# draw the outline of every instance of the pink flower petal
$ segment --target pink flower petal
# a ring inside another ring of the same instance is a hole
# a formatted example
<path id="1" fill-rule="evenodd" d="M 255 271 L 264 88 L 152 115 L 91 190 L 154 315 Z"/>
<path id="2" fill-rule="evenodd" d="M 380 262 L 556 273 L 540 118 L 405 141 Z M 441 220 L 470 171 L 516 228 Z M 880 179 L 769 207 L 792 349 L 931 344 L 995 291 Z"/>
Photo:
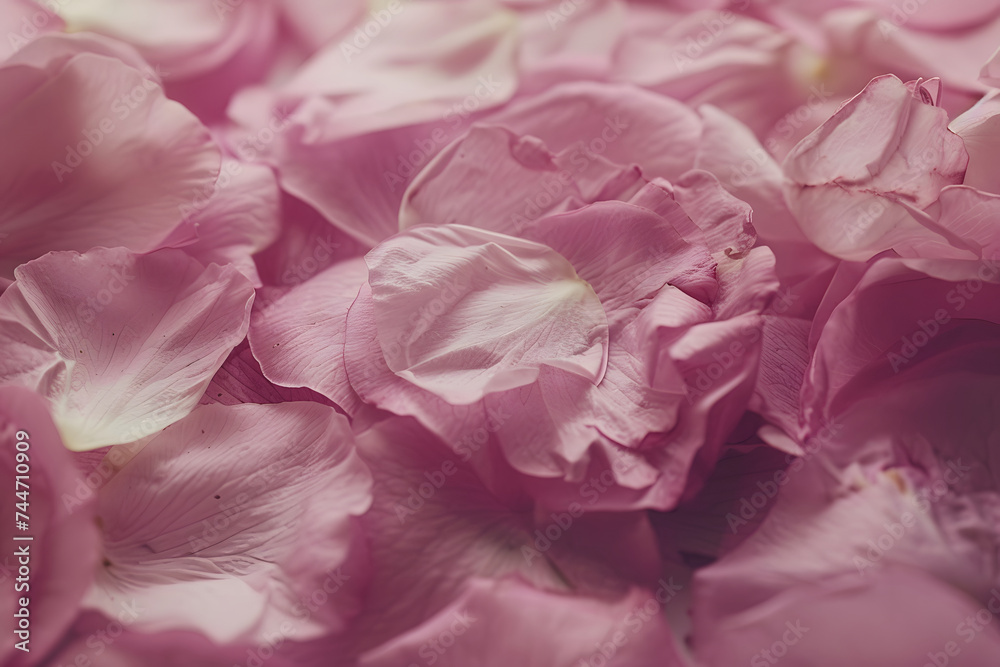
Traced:
<path id="1" fill-rule="evenodd" d="M 863 91 L 842 106 L 834 116 L 796 146 L 783 163 L 786 176 L 791 181 L 786 190 L 787 201 L 806 235 L 824 251 L 848 260 L 865 260 L 884 250 L 938 235 L 910 218 L 903 204 L 923 210 L 935 201 L 944 186 L 961 183 L 969 159 L 960 138 L 947 130 L 947 113 L 921 100 L 894 76 L 888 75 L 874 79 Z M 859 135 L 872 138 L 860 142 Z"/>
<path id="2" fill-rule="evenodd" d="M 46 36 L 28 45 L 14 58 L 48 62 L 44 71 L 33 71 L 38 65 L 9 64 L 0 68 L 0 94 L 0 132 L 9 137 L 0 166 L 0 188 L 8 193 L 0 219 L 0 230 L 4 235 L 0 270 L 9 275 L 15 266 L 52 250 L 86 250 L 99 245 L 122 245 L 136 251 L 154 250 L 183 219 L 182 207 L 213 186 L 221 158 L 206 129 L 182 106 L 166 99 L 157 81 L 117 60 L 87 52 L 88 41 Z M 23 77 L 30 72 L 35 84 L 24 89 Z"/>
<path id="3" fill-rule="evenodd" d="M 589 81 L 562 84 L 543 94 L 516 101 L 488 118 L 488 122 L 504 126 L 518 134 L 539 137 L 554 154 L 571 149 L 571 162 L 589 161 L 599 156 L 619 165 L 639 164 L 648 179 L 659 177 L 674 180 L 693 167 L 701 128 L 696 114 L 680 102 L 630 86 L 601 84 Z"/>
<path id="4" fill-rule="evenodd" d="M 1000 195 L 1000 167 L 997 157 L 1000 146 L 1000 96 L 994 93 L 986 96 L 971 109 L 951 121 L 949 129 L 961 137 L 969 155 L 969 162 L 963 184 L 977 189 Z"/>
<path id="5" fill-rule="evenodd" d="M 103 521 L 105 562 L 87 603 L 112 615 L 120 599 L 134 599 L 145 610 L 133 627 L 147 631 L 186 629 L 202 632 L 219 643 L 239 639 L 261 641 L 285 622 L 293 627 L 285 635 L 304 640 L 330 629 L 340 629 L 355 610 L 363 573 L 355 561 L 358 548 L 353 519 L 366 511 L 370 503 L 370 474 L 354 451 L 349 425 L 331 408 L 310 403 L 285 403 L 278 405 L 200 406 L 186 419 L 153 438 L 100 492 L 99 513 Z M 314 590 L 325 586 L 332 602 L 308 611 L 303 603 Z"/>
<path id="6" fill-rule="evenodd" d="M 62 31 L 66 25 L 54 12 L 29 0 L 9 0 L 0 10 L 0 33 L 6 35 L 6 39 L 0 44 L 0 61 L 6 60 L 39 34 Z"/>
<path id="7" fill-rule="evenodd" d="M 438 0 L 411 5 L 392 14 L 375 39 L 365 34 L 360 46 L 350 39 L 328 45 L 295 73 L 272 97 L 271 107 L 298 105 L 296 113 L 307 143 L 321 143 L 365 133 L 439 120 L 457 120 L 480 107 L 487 108 L 506 102 L 516 88 L 514 16 L 495 6 L 478 4 L 460 5 Z M 258 103 L 251 97 L 236 97 L 231 113 L 238 117 L 245 115 L 244 106 Z M 441 21 L 441 11 L 446 11 L 450 20 Z M 422 55 L 416 60 L 412 55 L 415 51 Z"/>
<path id="8" fill-rule="evenodd" d="M 16 270 L 17 281 L 0 296 L 0 315 L 6 326 L 0 329 L 0 380 L 29 386 L 50 400 L 54 418 L 68 447 L 75 450 L 94 449 L 112 444 L 128 443 L 154 433 L 184 416 L 197 404 L 212 376 L 232 349 L 246 334 L 254 289 L 234 268 L 212 265 L 207 269 L 178 250 L 166 250 L 138 257 L 123 249 L 98 248 L 82 255 L 70 252 L 51 253 Z"/>
<path id="9" fill-rule="evenodd" d="M 557 513 L 535 504 L 518 489 L 517 479 L 509 468 L 495 463 L 484 480 L 473 469 L 471 456 L 457 454 L 410 419 L 392 418 L 359 435 L 359 447 L 375 478 L 373 509 L 362 519 L 371 540 L 373 576 L 365 607 L 356 624 L 352 645 L 358 651 L 372 648 L 420 625 L 448 606 L 470 577 L 500 578 L 514 573 L 547 590 L 619 596 L 636 584 L 654 586 L 659 576 L 656 547 L 646 516 L 640 512 L 609 516 L 587 512 L 592 507 L 582 499 L 569 512 Z M 629 545 L 623 552 L 606 548 L 611 544 Z"/>
<path id="10" fill-rule="evenodd" d="M 935 663 L 970 667 L 992 663 L 1000 652 L 1000 636 L 992 624 L 981 626 L 973 620 L 977 614 L 993 614 L 993 609 L 1000 611 L 1000 599 L 990 599 L 989 608 L 917 571 L 901 568 L 895 568 L 874 580 L 862 580 L 853 575 L 811 583 L 801 582 L 784 592 L 773 604 L 721 621 L 707 618 L 702 626 L 707 631 L 696 640 L 697 654 L 705 667 L 727 667 L 738 664 L 770 664 L 769 658 L 791 665 L 822 665 L 833 656 L 849 665 L 930 665 Z"/>
<path id="11" fill-rule="evenodd" d="M 415 229 L 382 243 L 366 256 L 380 343 L 387 363 L 396 374 L 454 404 L 469 404 L 486 394 L 532 383 L 543 364 L 561 368 L 597 384 L 605 372 L 608 329 L 603 307 L 590 285 L 581 279 L 566 260 L 543 245 L 469 227 L 452 225 Z"/>
<path id="12" fill-rule="evenodd" d="M 620 198 L 626 199 L 645 182 L 636 168 L 616 167 L 600 157 L 585 160 L 576 152 L 568 149 L 555 156 L 539 141 L 531 137 L 518 137 L 502 128 L 476 125 L 464 137 L 447 146 L 410 184 L 404 196 L 399 217 L 401 230 L 420 224 L 475 224 L 477 228 L 517 235 L 533 220 L 545 215 L 574 208 L 603 199 Z M 465 219 L 471 211 L 476 211 L 475 221 Z M 502 189 L 494 186 L 502 181 Z"/>
<path id="13" fill-rule="evenodd" d="M 654 90 L 662 95 L 685 102 L 694 108 L 703 104 L 712 104 L 723 108 L 762 135 L 788 110 L 795 108 L 803 94 L 786 61 L 803 57 L 794 51 L 795 41 L 791 34 L 767 23 L 739 15 L 729 10 L 715 11 L 699 6 L 703 11 L 680 12 L 655 4 L 639 5 L 630 12 L 629 27 L 616 54 L 615 77 Z"/>
<path id="14" fill-rule="evenodd" d="M 185 208 L 185 219 L 197 228 L 198 241 L 184 247 L 184 251 L 204 264 L 216 263 L 220 265 L 231 264 L 256 285 L 260 287 L 260 279 L 251 256 L 267 247 L 277 238 L 280 226 L 279 207 L 279 191 L 272 171 L 260 165 L 247 164 L 234 160 L 224 160 L 219 179 L 213 189 Z"/>
<path id="15" fill-rule="evenodd" d="M 253 33 L 254 27 L 259 21 L 270 20 L 268 3 L 250 0 L 234 4 L 207 4 L 198 0 L 180 0 L 176 2 L 161 2 L 157 0 L 138 0 L 127 5 L 110 5 L 100 0 L 81 0 L 58 4 L 59 12 L 71 30 L 96 32 L 130 44 L 140 51 L 145 59 L 164 67 L 172 76 L 186 78 L 218 66 L 234 54 Z"/>
<path id="16" fill-rule="evenodd" d="M 4 585 L 0 597 L 0 611 L 10 620 L 24 607 L 20 600 L 28 599 L 26 633 L 18 636 L 18 620 L 5 621 L 8 630 L 0 641 L 0 660 L 11 667 L 35 664 L 56 645 L 78 611 L 81 599 L 91 583 L 98 560 L 99 537 L 95 524 L 93 493 L 80 497 L 80 489 L 88 490 L 64 448 L 43 399 L 26 388 L 0 387 L 0 442 L 4 443 L 0 461 L 0 473 L 6 479 L 1 507 L 7 519 L 0 534 L 4 539 L 6 553 L 0 559 L 0 579 Z M 27 529 L 16 530 L 15 512 L 23 514 Z M 18 570 L 22 566 L 31 573 L 26 577 Z"/>
<path id="17" fill-rule="evenodd" d="M 611 601 L 545 593 L 515 579 L 497 582 L 472 580 L 466 591 L 448 607 L 419 627 L 362 656 L 359 664 L 365 667 L 388 667 L 430 660 L 445 667 L 475 664 L 491 667 L 514 664 L 530 667 L 588 664 L 613 658 L 615 666 L 634 667 L 653 664 L 669 667 L 684 665 L 665 619 L 657 612 L 663 607 L 660 598 L 670 604 L 671 583 L 654 592 L 632 589 L 627 596 Z M 642 609 L 655 609 L 651 618 L 642 615 Z"/>
<path id="18" fill-rule="evenodd" d="M 287 387 L 307 387 L 327 397 L 353 417 L 364 407 L 348 380 L 343 354 L 347 314 L 361 287 L 368 278 L 368 269 L 361 257 L 336 264 L 270 302 L 255 308 L 252 316 L 249 337 L 254 356 L 259 361 L 265 377 L 279 385 Z"/>

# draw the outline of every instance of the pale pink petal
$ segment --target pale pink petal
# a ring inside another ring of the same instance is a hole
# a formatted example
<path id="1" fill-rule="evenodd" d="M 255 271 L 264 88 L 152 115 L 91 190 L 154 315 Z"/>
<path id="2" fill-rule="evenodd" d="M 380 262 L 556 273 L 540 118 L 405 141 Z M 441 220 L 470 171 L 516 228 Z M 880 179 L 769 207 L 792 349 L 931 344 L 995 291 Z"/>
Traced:
<path id="1" fill-rule="evenodd" d="M 184 246 L 184 251 L 204 264 L 216 263 L 222 265 L 231 264 L 259 288 L 261 282 L 251 256 L 267 247 L 277 238 L 280 226 L 279 207 L 279 192 L 273 172 L 269 168 L 259 165 L 243 163 L 236 160 L 224 160 L 219 177 L 213 188 L 183 207 L 185 220 L 196 227 L 198 239 L 194 244 Z"/>
<path id="2" fill-rule="evenodd" d="M 833 267 L 837 260 L 823 252 L 806 238 L 785 202 L 783 187 L 784 177 L 779 166 L 747 128 L 717 108 L 706 105 L 698 109 L 704 126 L 695 167 L 711 172 L 728 191 L 751 206 L 753 225 L 761 240 L 774 251 L 776 258 L 776 270 L 783 283 L 793 286 L 812 279 Z"/>
<path id="3" fill-rule="evenodd" d="M 458 120 L 476 110 L 495 106 L 508 100 L 518 84 L 515 63 L 515 20 L 512 14 L 493 5 L 476 3 L 457 4 L 441 0 L 434 0 L 408 5 L 397 4 L 389 19 L 373 38 L 362 31 L 363 41 L 348 39 L 329 45 L 310 59 L 289 81 L 268 96 L 272 108 L 296 106 L 295 131 L 302 130 L 304 144 L 322 143 L 360 134 L 434 121 Z M 251 90 L 235 98 L 230 113 L 235 117 L 247 117 L 247 107 L 258 106 L 257 91 Z M 444 10 L 449 20 L 440 20 Z"/>
<path id="4" fill-rule="evenodd" d="M 809 186 L 818 186 L 837 181 L 849 184 L 864 184 L 879 192 L 893 192 L 914 202 L 922 208 L 934 200 L 943 186 L 956 183 L 964 173 L 967 159 L 960 140 L 947 130 L 947 114 L 915 95 L 896 77 L 887 75 L 875 79 L 862 91 L 844 105 L 829 121 L 799 144 L 784 162 L 785 175 L 797 182 Z M 868 141 L 858 141 L 858 131 L 872 132 Z"/>
<path id="5" fill-rule="evenodd" d="M 680 667 L 684 664 L 665 618 L 659 613 L 673 591 L 632 589 L 627 595 L 611 601 L 546 593 L 516 579 L 502 581 L 472 580 L 464 593 L 448 607 L 419 627 L 363 655 L 359 664 L 365 667 L 393 667 L 405 664 L 417 664 L 420 659 L 447 667 L 455 667 L 473 664 L 494 667 L 516 664 L 528 667 L 548 667 L 553 665 L 612 664 L 623 667 L 638 667 L 653 664 L 669 667 Z M 653 609 L 653 618 L 641 617 L 641 609 Z"/>
<path id="6" fill-rule="evenodd" d="M 785 589 L 770 605 L 727 618 L 706 617 L 695 642 L 697 655 L 706 667 L 727 667 L 740 664 L 814 665 L 827 664 L 831 657 L 845 665 L 945 665 L 969 667 L 992 664 L 1000 653 L 1000 635 L 993 624 L 980 625 L 976 617 L 991 619 L 1000 609 L 1000 598 L 992 598 L 985 604 L 978 604 L 961 592 L 940 583 L 916 570 L 895 568 L 870 581 L 849 575 L 812 582 L 797 582 L 794 588 Z"/>
<path id="7" fill-rule="evenodd" d="M 711 172 L 735 196 L 751 205 L 754 212 L 755 226 L 760 234 L 768 240 L 802 242 L 806 241 L 786 206 L 782 190 L 783 175 L 780 167 L 746 126 L 716 107 L 705 105 L 699 108 L 703 128 L 698 150 L 696 168 Z"/>
<path id="8" fill-rule="evenodd" d="M 778 121 L 787 110 L 795 108 L 808 93 L 803 84 L 796 80 L 788 61 L 805 59 L 793 36 L 775 26 L 728 11 L 675 11 L 653 4 L 637 5 L 630 13 L 628 30 L 616 54 L 615 78 L 642 86 L 695 107 L 705 104 L 719 106 L 761 135 Z"/>
<path id="9" fill-rule="evenodd" d="M 772 314 L 766 314 L 763 321 L 761 359 L 759 372 L 752 409 L 780 428 L 788 438 L 796 438 L 799 431 L 799 395 L 809 361 L 808 338 L 811 324 L 808 320 Z M 801 449 L 796 445 L 791 448 L 792 453 L 801 454 Z M 761 432 L 764 440 L 772 441 Z"/>
<path id="10" fill-rule="evenodd" d="M 397 375 L 456 404 L 474 403 L 487 393 L 533 383 L 542 364 L 561 368 L 597 384 L 605 374 L 608 326 L 599 297 L 564 258 L 543 245 L 469 227 L 452 225 L 432 228 L 418 228 L 384 242 L 367 255 L 376 326 L 386 363 Z"/>
<path id="11" fill-rule="evenodd" d="M 138 252 L 155 249 L 183 219 L 182 207 L 213 186 L 221 158 L 206 129 L 182 106 L 166 99 L 157 81 L 115 59 L 80 51 L 88 42 L 73 41 L 67 49 L 78 52 L 71 57 L 55 52 L 50 70 L 35 75 L 34 95 L 22 86 L 27 65 L 13 64 L 0 68 L 0 91 L 13 84 L 18 93 L 0 112 L 0 131 L 8 138 L 0 168 L 0 187 L 7 193 L 0 219 L 0 231 L 5 235 L 0 252 L 3 272 L 9 275 L 14 266 L 53 250 L 85 251 L 97 245 L 123 245 Z M 27 45 L 15 58 L 28 58 L 35 49 L 48 49 L 46 40 L 69 39 L 46 37 Z"/>
<path id="12" fill-rule="evenodd" d="M 983 67 L 980 73 L 980 80 L 985 84 L 995 87 L 1000 83 L 1000 47 L 991 56 L 988 61 Z"/>
<path id="13" fill-rule="evenodd" d="M 525 237 L 553 248 L 571 263 L 578 274 L 594 288 L 613 328 L 628 322 L 665 287 L 670 285 L 700 300 L 709 301 L 714 297 L 716 288 L 713 261 L 704 246 L 688 243 L 676 230 L 679 225 L 670 223 L 677 217 L 690 225 L 686 212 L 677 201 L 667 201 L 657 214 L 627 202 L 598 202 L 578 210 L 542 220 L 525 230 Z"/>
<path id="14" fill-rule="evenodd" d="M 244 0 L 238 3 L 219 2 L 207 3 L 196 0 L 165 2 L 161 0 L 138 0 L 134 2 L 104 2 L 100 0 L 75 1 L 55 4 L 70 31 L 89 31 L 105 35 L 130 44 L 140 51 L 145 59 L 161 66 L 173 77 L 186 78 L 218 66 L 227 60 L 249 39 L 258 23 L 271 19 L 271 4 L 257 0 Z"/>
<path id="15" fill-rule="evenodd" d="M 139 257 L 124 250 L 98 248 L 82 255 L 74 252 L 51 253 L 16 270 L 17 281 L 0 296 L 0 315 L 5 325 L 0 336 L 0 380 L 32 387 L 50 400 L 54 418 L 69 449 L 83 450 L 131 442 L 154 433 L 183 417 L 197 404 L 212 376 L 232 349 L 246 334 L 253 295 L 252 285 L 232 267 L 204 267 L 178 250 L 165 250 Z"/>
<path id="16" fill-rule="evenodd" d="M 401 230 L 420 224 L 470 224 L 482 229 L 517 235 L 522 233 L 531 221 L 546 215 L 572 209 L 603 199 L 619 198 L 626 199 L 645 183 L 638 169 L 617 167 L 601 157 L 580 161 L 570 149 L 555 156 L 541 142 L 531 137 L 518 137 L 502 128 L 476 125 L 464 137 L 452 143 L 439 153 L 409 185 L 404 196 L 399 215 Z M 475 220 L 465 219 L 475 211 Z"/>
<path id="17" fill-rule="evenodd" d="M 348 44 L 352 38 L 356 38 L 359 31 L 363 34 L 364 26 L 373 19 L 378 23 L 378 18 L 385 20 L 383 15 L 376 16 L 374 12 L 366 14 L 368 7 L 364 0 L 343 0 L 337 4 L 336 11 L 331 11 L 325 0 L 281 0 L 282 13 L 285 19 L 311 50 L 318 50 L 340 35 Z M 344 33 L 353 28 L 349 35 Z"/>
<path id="18" fill-rule="evenodd" d="M 260 304 L 253 312 L 249 335 L 250 345 L 266 377 L 277 385 L 288 387 L 307 387 L 327 397 L 353 417 L 364 406 L 349 383 L 343 357 L 346 320 L 350 307 L 368 276 L 368 269 L 361 257 L 338 263 L 281 295 Z"/>
<path id="19" fill-rule="evenodd" d="M 554 512 L 534 503 L 519 490 L 514 472 L 495 459 L 484 478 L 475 473 L 472 451 L 455 452 L 411 420 L 395 418 L 383 422 L 359 436 L 359 447 L 375 478 L 374 505 L 362 520 L 372 541 L 373 578 L 364 610 L 358 620 L 352 643 L 359 650 L 371 649 L 417 626 L 447 606 L 470 577 L 500 578 L 515 573 L 543 589 L 618 596 L 635 584 L 655 587 L 659 572 L 656 545 L 644 513 L 605 515 L 590 512 L 593 505 L 580 496 L 570 510 Z M 624 550 L 608 549 L 607 544 L 628 545 Z"/>
<path id="20" fill-rule="evenodd" d="M 408 183 L 435 154 L 461 133 L 467 125 L 467 119 L 455 116 L 444 120 L 382 131 L 330 142 L 308 142 L 293 129 L 285 133 L 277 155 L 274 159 L 278 167 L 280 183 L 284 190 L 312 206 L 335 226 L 369 248 L 399 231 L 399 208 Z"/>
<path id="21" fill-rule="evenodd" d="M 534 90 L 542 90 L 568 80 L 591 80 L 604 78 L 610 73 L 612 60 L 622 35 L 627 13 L 626 4 L 617 0 L 604 0 L 575 4 L 564 4 L 562 0 L 545 0 L 532 3 L 508 3 L 518 11 L 521 40 L 518 63 L 524 74 L 522 86 Z"/>
<path id="22" fill-rule="evenodd" d="M 592 160 L 598 156 L 620 165 L 638 164 L 647 178 L 659 177 L 674 180 L 693 167 L 701 128 L 696 114 L 686 106 L 674 100 L 627 85 L 613 85 L 588 82 L 562 84 L 543 94 L 516 101 L 488 118 L 488 123 L 505 126 L 518 134 L 539 137 L 554 154 L 570 150 L 570 162 L 576 164 Z"/>
<path id="23" fill-rule="evenodd" d="M 825 16 L 824 25 L 827 39 L 833 52 L 845 60 L 855 62 L 870 75 L 892 72 L 904 80 L 920 77 L 940 76 L 944 84 L 942 104 L 953 115 L 965 110 L 988 89 L 978 79 L 981 68 L 996 48 L 996 36 L 1000 20 L 993 6 L 995 0 L 949 3 L 945 0 L 927 0 L 938 7 L 924 16 L 925 6 L 920 4 L 918 11 L 907 13 L 901 4 L 885 0 L 878 1 L 891 6 L 885 8 L 883 17 L 872 11 L 835 11 Z M 930 19 L 935 25 L 929 29 L 916 17 L 925 20 L 936 15 L 949 14 L 960 21 L 979 12 L 983 13 L 983 20 L 971 22 L 953 30 L 944 29 L 946 22 Z"/>
<path id="24" fill-rule="evenodd" d="M 963 28 L 977 27 L 1000 15 L 1000 3 L 996 0 L 925 0 L 917 6 L 918 11 L 910 11 L 913 5 L 901 6 L 893 0 L 864 0 L 863 4 L 867 4 L 880 11 L 895 25 L 901 23 L 910 28 L 935 32 L 957 31 Z"/>
<path id="25" fill-rule="evenodd" d="M 83 482 L 70 456 L 65 450 L 43 399 L 25 388 L 0 387 L 0 440 L 3 444 L 0 469 L 6 480 L 1 508 L 8 519 L 1 531 L 6 551 L 0 559 L 0 610 L 5 616 L 6 631 L 0 642 L 0 660 L 11 667 L 36 664 L 56 645 L 78 611 L 81 599 L 93 580 L 93 573 L 99 558 L 93 496 L 77 497 Z M 27 627 L 21 629 L 18 615 L 26 618 Z M 19 530 L 15 520 L 25 521 L 25 527 Z M 27 608 L 22 612 L 21 599 L 28 600 Z M 21 566 L 30 573 L 25 577 Z"/>
<path id="26" fill-rule="evenodd" d="M 266 660 L 268 667 L 294 667 L 297 663 L 286 656 L 291 645 L 290 640 L 279 634 L 271 635 L 273 640 L 256 644 L 237 644 L 221 646 L 198 632 L 186 631 L 171 631 L 152 633 L 130 630 L 131 625 L 146 611 L 135 606 L 132 601 L 123 601 L 115 613 L 109 617 L 94 611 L 85 612 L 75 623 L 71 634 L 50 658 L 53 665 L 73 665 L 77 661 L 103 667 L 181 667 L 187 665 L 202 667 L 229 667 Z"/>
<path id="27" fill-rule="evenodd" d="M 946 234 L 954 235 L 956 241 L 955 245 L 965 245 L 976 250 L 978 254 L 987 259 L 1000 257 L 1000 231 L 996 226 L 997 215 L 1000 211 L 1000 194 L 987 193 L 964 185 L 947 187 L 942 190 L 937 204 L 928 211 L 933 213 L 937 224 Z M 917 256 L 932 256 L 928 251 Z"/>
<path id="28" fill-rule="evenodd" d="M 0 43 L 0 61 L 6 60 L 33 39 L 48 32 L 61 32 L 64 27 L 63 21 L 54 13 L 47 8 L 30 0 L 7 0 L 0 9 L 0 34 L 5 35 L 5 39 Z"/>
<path id="29" fill-rule="evenodd" d="M 804 233 L 824 251 L 848 260 L 866 260 L 881 251 L 929 239 L 941 246 L 947 245 L 937 230 L 929 229 L 909 215 L 906 208 L 924 209 L 935 201 L 943 187 L 961 183 L 969 159 L 960 138 L 947 130 L 947 113 L 911 93 L 904 84 L 891 74 L 874 79 L 863 91 L 846 103 L 832 118 L 798 144 L 784 161 L 784 172 L 789 180 L 785 196 Z M 860 134 L 871 140 L 858 141 Z"/>
<path id="30" fill-rule="evenodd" d="M 741 257 L 754 246 L 757 240 L 756 230 L 751 223 L 751 209 L 750 205 L 728 193 L 722 186 L 717 178 L 707 171 L 693 170 L 675 181 L 674 195 L 681 207 L 702 232 L 701 244 L 714 254 L 720 252 L 728 256 Z"/>
<path id="31" fill-rule="evenodd" d="M 591 283 L 607 309 L 611 335 L 607 369 L 600 384 L 550 365 L 541 368 L 531 384 L 485 395 L 481 402 L 463 406 L 460 418 L 439 391 L 429 392 L 391 372 L 385 361 L 385 341 L 376 322 L 372 288 L 363 287 L 347 318 L 345 365 L 352 386 L 364 400 L 402 415 L 412 415 L 459 451 L 500 446 L 508 461 L 522 473 L 552 481 L 537 492 L 554 506 L 562 506 L 585 485 L 585 475 L 596 473 L 613 491 L 595 496 L 601 508 L 672 507 L 684 492 L 686 476 L 696 458 L 700 476 L 706 474 L 722 441 L 740 418 L 752 391 L 760 340 L 760 313 L 775 290 L 772 255 L 761 248 L 740 259 L 725 259 L 717 266 L 704 249 L 686 245 L 660 216 L 644 208 L 620 202 L 607 202 L 539 221 L 530 229 L 580 268 L 580 276 Z M 675 215 L 686 218 L 674 201 Z"/>
<path id="32" fill-rule="evenodd" d="M 1000 98 L 997 93 L 991 93 L 966 112 L 951 121 L 949 129 L 961 137 L 970 157 L 963 184 L 977 189 L 1000 195 L 1000 176 L 998 172 L 997 156 L 1000 151 Z"/>
<path id="33" fill-rule="evenodd" d="M 19 49 L 4 65 L 22 64 L 46 71 L 51 76 L 57 75 L 73 58 L 84 53 L 104 56 L 120 60 L 126 65 L 143 73 L 145 78 L 162 86 L 164 73 L 155 67 L 151 67 L 134 48 L 116 40 L 96 34 L 88 33 L 75 33 L 71 34 L 55 33 L 40 36 L 30 49 Z"/>
<path id="34" fill-rule="evenodd" d="M 371 478 L 367 468 L 355 452 L 349 426 L 332 408 L 311 403 L 285 403 L 278 405 L 200 406 L 189 417 L 156 436 L 99 493 L 99 512 L 103 524 L 105 562 L 87 604 L 113 615 L 121 599 L 133 599 L 145 610 L 133 626 L 144 631 L 186 630 L 201 631 L 217 642 L 240 640 L 261 642 L 287 622 L 286 636 L 303 640 L 342 626 L 357 610 L 357 594 L 365 579 L 354 520 L 369 508 Z M 307 610 L 303 603 L 315 590 L 326 587 L 328 601 L 317 610 Z"/>

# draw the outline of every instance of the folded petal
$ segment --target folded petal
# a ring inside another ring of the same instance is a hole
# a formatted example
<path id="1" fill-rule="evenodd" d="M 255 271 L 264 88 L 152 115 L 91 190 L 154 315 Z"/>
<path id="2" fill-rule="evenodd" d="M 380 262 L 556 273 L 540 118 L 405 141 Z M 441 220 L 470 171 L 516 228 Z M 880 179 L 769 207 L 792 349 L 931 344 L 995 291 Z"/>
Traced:
<path id="1" fill-rule="evenodd" d="M 677 230 L 682 224 L 694 227 L 679 202 L 667 200 L 656 213 L 626 202 L 599 202 L 581 209 L 545 219 L 526 229 L 524 233 L 526 238 L 548 245 L 569 261 L 580 276 L 594 287 L 613 327 L 629 321 L 667 285 L 671 285 L 699 300 L 711 301 L 716 288 L 712 259 L 704 245 L 688 243 Z M 681 224 L 670 224 L 676 219 Z"/>
<path id="2" fill-rule="evenodd" d="M 923 210 L 937 199 L 943 187 L 961 183 L 969 158 L 960 138 L 947 130 L 947 113 L 917 95 L 891 74 L 874 79 L 863 91 L 842 106 L 835 115 L 796 146 L 784 161 L 785 176 L 791 181 L 786 188 L 786 198 L 804 233 L 824 251 L 845 259 L 865 260 L 882 251 L 929 239 L 946 247 L 946 238 L 909 217 L 905 206 Z"/>
<path id="3" fill-rule="evenodd" d="M 214 376 L 199 404 L 212 404 L 235 405 L 245 403 L 265 404 L 292 401 L 311 401 L 333 406 L 330 400 L 308 388 L 287 388 L 274 384 L 265 377 L 257 361 L 252 354 L 249 343 L 245 339 L 232 352 Z"/>

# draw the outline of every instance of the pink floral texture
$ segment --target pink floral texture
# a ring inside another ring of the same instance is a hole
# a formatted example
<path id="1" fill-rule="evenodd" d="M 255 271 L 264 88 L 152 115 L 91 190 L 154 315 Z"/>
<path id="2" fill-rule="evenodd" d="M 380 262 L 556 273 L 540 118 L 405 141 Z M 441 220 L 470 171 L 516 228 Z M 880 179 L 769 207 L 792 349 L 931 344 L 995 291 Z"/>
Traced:
<path id="1" fill-rule="evenodd" d="M 588 474 L 612 474 L 615 480 L 600 506 L 670 507 L 681 496 L 696 456 L 709 466 L 725 432 L 736 423 L 749 396 L 761 338 L 761 314 L 776 286 L 769 251 L 755 248 L 748 207 L 728 194 L 708 172 L 688 172 L 675 187 L 663 181 L 648 183 L 637 172 L 601 159 L 575 178 L 571 151 L 553 155 L 541 142 L 497 128 L 474 128 L 434 162 L 408 190 L 400 216 L 404 231 L 378 245 L 360 262 L 337 264 L 255 314 L 250 340 L 266 374 L 275 381 L 319 390 L 350 412 L 362 402 L 399 414 L 415 416 L 465 457 L 499 446 L 512 466 L 544 483 L 551 502 L 563 504 Z M 469 197 L 489 175 L 505 174 L 508 184 L 481 215 Z M 306 361 L 313 352 L 342 340 L 344 358 L 320 374 Z M 539 196 L 539 181 L 557 183 L 569 179 L 562 204 Z M 466 155 L 496 166 L 488 171 L 468 168 Z M 536 199 L 550 209 L 540 215 Z"/>
<path id="2" fill-rule="evenodd" d="M 549 667 L 990 666 L 1000 663 L 1000 490 L 996 468 L 1000 309 L 1000 2 L 992 0 L 379 0 L 0 0 L 0 535 L 0 663 L 15 666 L 410 667 L 526 664 Z"/>

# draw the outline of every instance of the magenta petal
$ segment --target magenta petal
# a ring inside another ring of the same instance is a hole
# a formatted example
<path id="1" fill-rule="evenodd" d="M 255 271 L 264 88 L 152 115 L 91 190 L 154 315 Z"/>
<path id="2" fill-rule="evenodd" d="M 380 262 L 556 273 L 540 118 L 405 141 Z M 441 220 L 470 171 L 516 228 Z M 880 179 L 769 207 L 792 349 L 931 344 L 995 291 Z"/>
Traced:
<path id="1" fill-rule="evenodd" d="M 210 265 L 207 269 L 180 251 L 165 250 L 147 255 L 134 255 L 123 249 L 98 248 L 84 254 L 69 252 L 51 253 L 16 270 L 17 281 L 0 296 L 0 319 L 6 324 L 0 331 L 0 380 L 30 386 L 51 401 L 53 416 L 69 449 L 83 450 L 130 442 L 152 434 L 186 415 L 197 403 L 216 370 L 247 331 L 254 288 L 234 268 Z"/>
<path id="2" fill-rule="evenodd" d="M 52 665 L 70 665 L 87 661 L 102 667 L 179 667 L 183 665 L 196 665 L 200 667 L 232 667 L 249 661 L 262 646 L 264 653 L 270 655 L 267 661 L 268 667 L 292 667 L 298 663 L 288 659 L 276 650 L 270 654 L 271 644 L 251 645 L 237 644 L 221 646 L 199 633 L 191 631 L 171 631 L 148 633 L 129 628 L 141 612 L 127 600 L 120 607 L 112 618 L 94 611 L 85 612 L 74 625 L 72 633 L 50 658 Z M 276 649 L 288 648 L 288 642 L 277 643 Z M 119 632 L 119 625 L 125 628 Z"/>

